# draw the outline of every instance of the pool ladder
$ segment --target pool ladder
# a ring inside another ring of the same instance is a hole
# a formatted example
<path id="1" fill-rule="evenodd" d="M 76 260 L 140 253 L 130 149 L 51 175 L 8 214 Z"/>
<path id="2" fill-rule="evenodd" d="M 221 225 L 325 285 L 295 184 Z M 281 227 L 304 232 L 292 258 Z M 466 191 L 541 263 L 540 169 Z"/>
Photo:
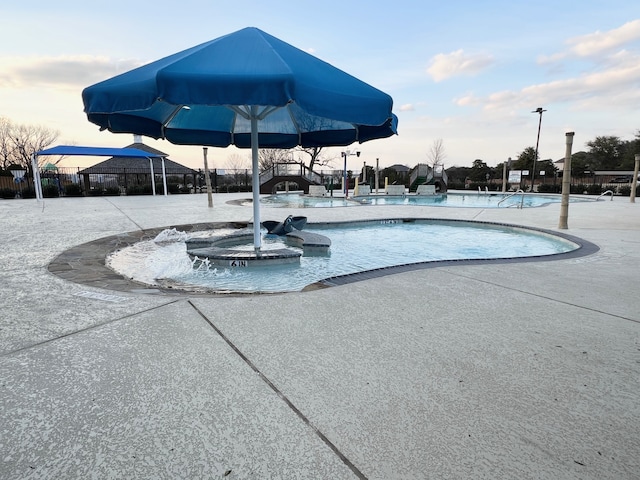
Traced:
<path id="1" fill-rule="evenodd" d="M 610 201 L 614 200 L 613 199 L 613 196 L 614 194 L 612 190 L 608 190 L 604 192 L 597 197 L 596 200 L 597 201 L 602 197 L 603 197 L 606 195 L 611 195 Z"/>
<path id="2" fill-rule="evenodd" d="M 498 203 L 498 207 L 503 202 L 508 199 L 518 194 L 521 194 L 521 197 L 519 205 L 517 204 L 509 205 L 507 208 L 511 206 L 516 205 L 519 209 L 523 208 L 524 195 L 524 191 L 522 189 L 518 189 L 517 191 L 500 200 Z"/>

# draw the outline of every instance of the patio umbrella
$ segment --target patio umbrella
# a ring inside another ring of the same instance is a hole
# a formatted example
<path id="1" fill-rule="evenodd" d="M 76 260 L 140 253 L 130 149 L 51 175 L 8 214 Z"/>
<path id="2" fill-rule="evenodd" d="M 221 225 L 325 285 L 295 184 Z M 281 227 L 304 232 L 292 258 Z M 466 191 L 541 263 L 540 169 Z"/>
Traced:
<path id="1" fill-rule="evenodd" d="M 256 28 L 247 28 L 172 55 L 86 88 L 82 94 L 88 120 L 113 133 L 130 133 L 165 139 L 174 144 L 226 147 L 252 148 L 254 234 L 254 247 L 258 253 L 261 246 L 260 225 L 258 147 L 279 148 L 330 146 L 344 146 L 390 136 L 397 133 L 397 118 L 392 112 L 392 100 L 390 96 L 344 72 Z"/>

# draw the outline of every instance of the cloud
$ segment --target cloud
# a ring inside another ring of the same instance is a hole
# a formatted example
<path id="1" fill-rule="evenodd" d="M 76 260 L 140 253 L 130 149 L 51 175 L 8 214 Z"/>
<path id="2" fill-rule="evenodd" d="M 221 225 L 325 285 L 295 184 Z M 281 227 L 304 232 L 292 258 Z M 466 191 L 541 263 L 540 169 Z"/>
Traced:
<path id="1" fill-rule="evenodd" d="M 65 89 L 83 87 L 96 83 L 141 65 L 141 62 L 134 60 L 123 60 L 117 61 L 109 58 L 85 55 L 78 56 L 36 57 L 0 57 L 0 87 L 17 88 L 46 87 L 56 87 Z"/>
<path id="2" fill-rule="evenodd" d="M 619 112 L 631 109 L 640 101 L 640 54 L 635 43 L 640 37 L 640 20 L 635 20 L 606 32 L 597 32 L 572 38 L 565 42 L 571 47 L 567 50 L 541 59 L 542 62 L 556 62 L 563 67 L 561 71 L 555 71 L 555 76 L 562 72 L 571 71 L 575 66 L 571 60 L 579 60 L 583 72 L 546 82 L 523 87 L 519 90 L 507 90 L 495 92 L 484 96 L 464 95 L 454 100 L 455 104 L 462 107 L 481 107 L 484 112 L 494 112 L 498 115 L 527 110 L 542 105 L 563 104 L 576 111 L 604 112 L 614 109 Z M 584 70 L 584 59 L 593 63 L 591 70 Z"/>
<path id="3" fill-rule="evenodd" d="M 469 76 L 474 76 L 494 63 L 493 57 L 486 54 L 467 54 L 461 49 L 447 54 L 437 54 L 431 61 L 427 73 L 437 82 L 453 77 L 462 75 Z"/>
<path id="4" fill-rule="evenodd" d="M 567 42 L 571 47 L 571 51 L 575 54 L 581 57 L 596 55 L 612 50 L 635 40 L 640 39 L 640 19 L 626 23 L 618 28 L 605 32 L 597 32 L 578 37 L 571 39 Z"/>
<path id="5" fill-rule="evenodd" d="M 607 68 L 578 76 L 527 86 L 517 91 L 507 90 L 492 93 L 484 97 L 480 97 L 470 94 L 454 100 L 457 106 L 482 106 L 485 111 L 505 111 L 529 109 L 541 105 L 549 105 L 555 103 L 570 103 L 574 109 L 580 110 L 585 109 L 620 107 L 629 107 L 632 100 L 640 98 L 640 85 L 637 80 L 640 76 L 640 57 L 627 52 Z"/>
<path id="6" fill-rule="evenodd" d="M 640 18 L 626 23 L 618 28 L 603 32 L 596 31 L 596 32 L 568 39 L 565 43 L 570 47 L 565 51 L 556 53 L 549 56 L 541 56 L 538 63 L 550 63 L 559 61 L 569 57 L 596 57 L 610 52 L 623 46 L 640 39 Z"/>
<path id="7" fill-rule="evenodd" d="M 401 111 L 414 111 L 415 109 L 414 105 L 412 104 L 403 104 L 405 105 L 401 105 L 399 109 Z"/>

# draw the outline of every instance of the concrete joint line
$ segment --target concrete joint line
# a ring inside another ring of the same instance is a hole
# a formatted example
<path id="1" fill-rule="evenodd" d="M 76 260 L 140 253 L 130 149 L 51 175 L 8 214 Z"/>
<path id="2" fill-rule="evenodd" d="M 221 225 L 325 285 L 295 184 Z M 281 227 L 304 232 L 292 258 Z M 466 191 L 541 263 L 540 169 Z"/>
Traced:
<path id="1" fill-rule="evenodd" d="M 109 320 L 99 323 L 74 331 L 49 339 L 19 348 L 8 352 L 0 353 L 0 357 L 14 354 L 33 348 L 51 343 L 70 336 L 96 329 L 134 316 L 168 306 L 179 301 L 178 299 L 166 303 L 140 311 L 135 312 L 118 318 Z"/>
<path id="2" fill-rule="evenodd" d="M 261 372 L 258 368 L 218 327 L 189 300 L 187 301 L 192 307 L 209 325 L 232 349 L 268 386 L 272 389 L 303 422 L 312 429 L 317 436 L 322 440 L 359 479 L 366 480 L 367 478 L 315 425 L 300 411 L 272 381 Z"/>
<path id="3" fill-rule="evenodd" d="M 637 320 L 612 313 L 561 300 L 547 296 L 522 290 L 517 288 L 507 286 L 487 280 L 479 278 L 458 273 L 451 270 L 446 270 L 449 274 L 475 281 L 502 288 L 527 295 L 547 300 L 553 302 L 600 314 L 636 323 L 640 323 L 640 320 Z"/>

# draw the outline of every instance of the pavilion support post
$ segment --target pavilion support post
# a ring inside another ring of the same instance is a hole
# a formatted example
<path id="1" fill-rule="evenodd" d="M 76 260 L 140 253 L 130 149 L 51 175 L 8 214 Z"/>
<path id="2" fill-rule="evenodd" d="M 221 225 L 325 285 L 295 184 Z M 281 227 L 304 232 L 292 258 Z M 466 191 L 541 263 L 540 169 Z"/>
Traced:
<path id="1" fill-rule="evenodd" d="M 166 172 L 165 161 L 165 157 L 161 157 L 162 175 L 163 180 L 164 196 L 168 195 L 167 185 Z"/>
<path id="2" fill-rule="evenodd" d="M 38 166 L 37 157 L 34 153 L 31 157 L 32 170 L 33 176 L 34 187 L 37 201 L 43 200 L 42 184 L 41 181 L 39 169 Z"/>
<path id="3" fill-rule="evenodd" d="M 155 180 L 155 176 L 153 166 L 153 161 L 152 157 L 149 157 L 150 167 L 150 177 L 151 179 L 152 193 L 154 197 L 156 194 Z"/>

